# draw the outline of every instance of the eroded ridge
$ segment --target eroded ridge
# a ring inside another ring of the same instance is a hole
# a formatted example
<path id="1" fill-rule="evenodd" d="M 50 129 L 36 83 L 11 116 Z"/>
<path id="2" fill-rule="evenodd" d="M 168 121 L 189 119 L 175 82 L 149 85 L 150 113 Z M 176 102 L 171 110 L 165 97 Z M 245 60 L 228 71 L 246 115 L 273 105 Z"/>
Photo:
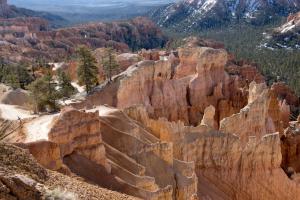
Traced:
<path id="1" fill-rule="evenodd" d="M 23 140 L 18 137 L 18 145 L 29 150 L 39 163 L 45 167 L 72 176 L 77 176 L 88 182 L 113 190 L 144 199 L 177 199 L 181 200 L 194 199 L 297 199 L 300 194 L 300 188 L 297 184 L 298 162 L 296 147 L 298 122 L 289 122 L 289 116 L 297 106 L 299 98 L 287 90 L 281 90 L 285 86 L 281 83 L 268 88 L 255 66 L 242 62 L 237 62 L 224 49 L 211 45 L 202 46 L 194 37 L 184 46 L 175 51 L 166 53 L 164 57 L 158 60 L 146 60 L 136 63 L 120 74 L 115 76 L 112 81 L 98 87 L 82 101 L 65 108 L 59 114 L 37 117 L 26 122 L 20 134 L 25 135 Z"/>

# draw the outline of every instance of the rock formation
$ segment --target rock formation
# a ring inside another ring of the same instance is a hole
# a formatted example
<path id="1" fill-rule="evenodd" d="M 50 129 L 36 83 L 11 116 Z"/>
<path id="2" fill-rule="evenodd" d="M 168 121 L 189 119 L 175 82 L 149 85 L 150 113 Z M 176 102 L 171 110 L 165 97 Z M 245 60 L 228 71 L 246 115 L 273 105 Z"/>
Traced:
<path id="1" fill-rule="evenodd" d="M 280 199 L 285 198 L 292 199 L 296 199 L 300 189 L 295 182 L 289 179 L 281 168 L 281 156 L 280 139 L 279 134 L 266 134 L 265 129 L 252 127 L 258 132 L 251 132 L 246 137 L 232 129 L 227 128 L 226 133 L 215 130 L 206 125 L 201 125 L 197 127 L 192 127 L 186 126 L 182 123 L 169 122 L 165 119 L 154 120 L 149 118 L 146 111 L 142 107 L 138 108 L 133 107 L 127 111 L 131 117 L 137 120 L 154 132 L 156 136 L 165 141 L 173 142 L 174 156 L 185 161 L 194 161 L 196 165 L 196 171 L 198 178 L 198 194 L 200 198 L 225 199 Z M 221 123 L 221 130 L 225 129 L 223 124 L 232 120 L 233 124 L 238 124 L 246 130 L 251 129 L 251 126 L 259 120 L 266 122 L 261 118 L 258 119 L 256 114 L 258 106 L 252 105 L 259 104 L 261 105 L 261 111 L 268 111 L 268 105 L 263 105 L 260 103 L 268 101 L 268 96 L 261 97 L 257 92 L 254 96 L 258 95 L 252 104 L 248 105 L 245 109 L 249 109 L 248 116 L 252 123 L 247 124 L 243 124 L 243 119 L 237 120 L 235 116 L 224 119 Z M 242 116 L 244 111 L 240 111 Z M 274 195 L 275 190 L 278 194 Z M 284 183 L 284 189 L 281 187 Z M 263 128 L 266 125 L 262 124 Z"/>
<path id="2" fill-rule="evenodd" d="M 300 172 L 300 168 L 298 160 L 300 155 L 298 150 L 300 142 L 299 139 L 299 128 L 300 122 L 299 117 L 297 121 L 290 122 L 289 126 L 285 131 L 284 136 L 282 136 L 282 157 L 283 155 L 282 167 L 290 177 L 295 178 L 296 178 L 298 173 Z"/>
<path id="3" fill-rule="evenodd" d="M 100 186 L 145 199 L 191 199 L 197 196 L 197 178 L 194 172 L 194 163 L 181 161 L 174 158 L 172 144 L 166 142 L 162 142 L 146 129 L 130 118 L 120 110 L 103 106 L 86 112 L 82 112 L 68 108 L 59 115 L 54 115 L 46 121 L 48 130 L 40 131 L 45 125 L 42 119 L 36 119 L 26 124 L 23 130 L 25 135 L 24 142 L 18 142 L 19 146 L 28 150 L 37 160 L 40 164 L 49 169 L 58 171 L 69 175 L 73 173 L 83 178 L 88 181 Z M 32 131 L 32 126 L 34 126 L 37 132 Z"/>
<path id="4" fill-rule="evenodd" d="M 296 200 L 300 196 L 298 154 L 298 142 L 299 122 L 289 122 L 288 118 L 291 107 L 296 107 L 297 101 L 289 91 L 285 94 L 278 85 L 270 88 L 264 83 L 264 79 L 253 65 L 236 62 L 224 49 L 199 46 L 195 41 L 173 52 L 165 52 L 163 59 L 144 60 L 132 65 L 125 71 L 113 78 L 112 82 L 107 82 L 97 88 L 83 100 L 63 109 L 61 113 L 41 116 L 25 121 L 21 129 L 9 137 L 10 141 L 29 151 L 39 163 L 48 169 L 58 171 L 69 176 L 77 176 L 96 185 L 143 199 L 155 200 L 230 199 L 273 199 L 277 200 L 286 199 Z"/>
<path id="5" fill-rule="evenodd" d="M 73 106 L 79 108 L 91 108 L 95 105 L 107 104 L 121 109 L 136 104 L 143 104 L 152 118 L 164 117 L 172 121 L 176 121 L 180 120 L 188 124 L 192 124 L 196 125 L 200 123 L 206 108 L 210 105 L 216 107 L 216 125 L 221 119 L 237 112 L 247 104 L 247 93 L 246 89 L 251 81 L 255 80 L 259 82 L 264 81 L 256 70 L 254 66 L 237 66 L 233 66 L 228 59 L 228 55 L 225 50 L 194 46 L 181 48 L 176 52 L 171 53 L 166 60 L 152 61 L 143 61 L 131 66 L 128 70 L 115 77 L 113 81 L 99 88 L 82 103 Z M 235 67 L 236 71 L 227 73 L 227 64 L 231 71 Z"/>
<path id="6" fill-rule="evenodd" d="M 7 200 L 12 200 L 16 199 L 25 200 L 29 199 L 33 200 L 65 198 L 83 200 L 96 198 L 100 200 L 110 199 L 114 200 L 118 199 L 127 200 L 134 200 L 136 198 L 103 189 L 78 180 L 75 178 L 68 177 L 56 172 L 46 170 L 39 165 L 29 153 L 15 146 L 1 143 L 0 144 L 0 199 Z"/>
<path id="7" fill-rule="evenodd" d="M 27 91 L 20 89 L 16 89 L 14 90 L 13 88 L 6 86 L 2 84 L 1 86 L 0 84 L 0 103 L 3 104 L 7 104 L 21 106 L 25 107 L 29 105 L 29 95 Z"/>
<path id="8" fill-rule="evenodd" d="M 10 61 L 20 61 L 22 60 L 29 61 L 33 58 L 37 58 L 41 57 L 45 60 L 51 62 L 62 59 L 73 54 L 79 45 L 85 45 L 93 49 L 109 46 L 112 46 L 121 52 L 128 52 L 130 48 L 138 49 L 141 48 L 154 48 L 163 46 L 166 42 L 166 38 L 153 22 L 148 19 L 143 17 L 139 17 L 126 22 L 100 23 L 93 23 L 66 28 L 52 30 L 44 19 L 31 17 L 29 18 L 20 18 L 0 19 L 0 29 L 1 49 L 0 54 Z M 136 41 L 133 44 L 132 40 Z"/>

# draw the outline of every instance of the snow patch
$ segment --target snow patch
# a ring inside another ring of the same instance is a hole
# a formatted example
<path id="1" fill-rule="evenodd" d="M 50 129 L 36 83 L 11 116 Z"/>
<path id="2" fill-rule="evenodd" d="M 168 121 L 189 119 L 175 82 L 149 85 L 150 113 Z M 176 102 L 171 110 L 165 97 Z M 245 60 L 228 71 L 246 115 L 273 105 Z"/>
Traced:
<path id="1" fill-rule="evenodd" d="M 59 63 L 49 63 L 47 64 L 52 65 L 55 66 L 51 69 L 54 71 L 56 71 L 62 68 L 65 63 L 63 62 Z"/>
<path id="2" fill-rule="evenodd" d="M 289 31 L 290 31 L 295 28 L 295 25 L 291 24 L 286 26 L 282 29 L 281 33 L 285 33 Z"/>

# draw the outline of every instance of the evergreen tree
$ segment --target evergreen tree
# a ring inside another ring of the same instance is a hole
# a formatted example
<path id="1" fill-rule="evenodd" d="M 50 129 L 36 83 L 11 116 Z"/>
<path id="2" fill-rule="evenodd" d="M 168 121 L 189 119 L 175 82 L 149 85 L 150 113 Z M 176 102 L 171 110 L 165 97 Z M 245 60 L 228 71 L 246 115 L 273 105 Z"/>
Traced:
<path id="1" fill-rule="evenodd" d="M 25 87 L 33 81 L 33 79 L 30 74 L 29 74 L 27 70 L 28 68 L 29 67 L 25 64 L 22 63 L 18 65 L 15 68 L 15 73 L 17 77 L 17 79 L 19 82 L 18 84 L 20 88 L 25 89 Z"/>
<path id="2" fill-rule="evenodd" d="M 76 89 L 72 86 L 71 81 L 70 75 L 63 71 L 64 70 L 59 70 L 58 73 L 58 83 L 60 96 L 63 98 L 68 98 L 72 96 L 72 95 L 76 93 Z"/>
<path id="3" fill-rule="evenodd" d="M 80 62 L 77 73 L 79 82 L 79 84 L 85 85 L 87 93 L 90 93 L 93 87 L 95 87 L 98 83 L 98 69 L 96 65 L 96 60 L 89 49 L 83 46 L 79 48 L 77 52 L 78 52 Z"/>
<path id="4" fill-rule="evenodd" d="M 109 81 L 112 81 L 112 77 L 115 71 L 116 73 L 119 67 L 119 66 L 117 62 L 114 54 L 114 50 L 111 48 L 107 48 L 105 52 L 105 56 L 102 59 L 103 68 L 107 79 L 109 79 Z"/>
<path id="5" fill-rule="evenodd" d="M 15 72 L 15 67 L 10 65 L 4 64 L 1 68 L 1 83 L 3 83 L 12 87 L 15 89 L 20 87 L 19 80 L 17 74 Z"/>
<path id="6" fill-rule="evenodd" d="M 14 71 L 10 71 L 6 74 L 5 81 L 4 83 L 10 86 L 14 89 L 20 88 L 20 84 L 19 84 L 20 82 L 16 74 L 14 73 L 12 72 Z"/>
<path id="7" fill-rule="evenodd" d="M 0 63 L 0 82 L 5 84 L 9 85 L 14 88 L 14 89 L 19 88 L 25 89 L 26 86 L 31 83 L 33 79 L 32 78 L 29 74 L 25 65 L 23 64 L 13 65 L 3 64 L 1 65 Z"/>
<path id="8" fill-rule="evenodd" d="M 3 71 L 4 73 L 4 69 L 6 65 L 5 64 L 4 58 L 0 57 L 0 79 L 1 83 L 4 75 Z"/>
<path id="9" fill-rule="evenodd" d="M 29 85 L 28 89 L 31 91 L 31 96 L 33 107 L 34 112 L 38 112 L 47 110 L 50 111 L 55 111 L 58 109 L 57 102 L 58 98 L 59 100 L 59 94 L 57 90 L 56 89 L 56 84 L 53 80 L 52 75 L 49 71 L 44 77 L 37 79 Z"/>

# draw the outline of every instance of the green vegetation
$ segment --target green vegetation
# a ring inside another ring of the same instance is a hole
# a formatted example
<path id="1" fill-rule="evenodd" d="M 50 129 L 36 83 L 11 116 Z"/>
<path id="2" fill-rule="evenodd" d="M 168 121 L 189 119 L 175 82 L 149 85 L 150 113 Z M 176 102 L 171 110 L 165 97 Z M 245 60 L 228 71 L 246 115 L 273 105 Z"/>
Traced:
<path id="1" fill-rule="evenodd" d="M 36 113 L 40 112 L 45 111 L 53 112 L 58 110 L 58 106 L 57 102 L 60 96 L 59 92 L 56 89 L 57 84 L 55 82 L 51 73 L 49 72 L 44 76 L 42 77 L 37 79 L 28 86 L 28 88 L 30 91 L 33 109 L 34 112 Z"/>
<path id="2" fill-rule="evenodd" d="M 300 51 L 298 50 L 276 49 L 274 50 L 259 46 L 263 44 L 264 38 L 263 33 L 269 31 L 274 27 L 280 26 L 281 21 L 275 21 L 274 23 L 267 26 L 252 26 L 240 24 L 229 27 L 223 27 L 219 29 L 212 29 L 204 30 L 200 32 L 191 34 L 191 35 L 196 36 L 213 39 L 224 43 L 226 49 L 230 52 L 234 54 L 237 60 L 246 60 L 258 64 L 258 68 L 266 78 L 269 85 L 276 81 L 284 81 L 300 96 Z M 170 48 L 173 48 L 181 44 L 180 39 L 188 35 L 180 35 L 172 33 L 172 31 L 167 31 L 168 34 L 177 39 L 170 44 Z"/>
<path id="3" fill-rule="evenodd" d="M 58 83 L 60 96 L 63 98 L 69 98 L 76 93 L 76 89 L 72 86 L 71 81 L 70 75 L 65 72 L 61 70 L 59 70 L 58 73 Z"/>
<path id="4" fill-rule="evenodd" d="M 112 48 L 108 48 L 105 50 L 105 54 L 103 58 L 102 59 L 103 68 L 105 73 L 106 78 L 110 81 L 112 81 L 112 77 L 118 70 L 119 66 L 116 60 L 114 50 Z"/>
<path id="5" fill-rule="evenodd" d="M 30 75 L 27 70 L 28 68 L 28 66 L 22 63 L 17 65 L 10 65 L 3 62 L 5 61 L 1 60 L 0 61 L 0 82 L 8 85 L 14 88 L 14 89 L 19 88 L 25 89 L 25 87 L 33 81 L 32 77 Z"/>
<path id="6" fill-rule="evenodd" d="M 96 65 L 97 63 L 96 59 L 93 57 L 92 53 L 87 47 L 81 46 L 77 51 L 79 58 L 80 63 L 78 69 L 77 73 L 79 82 L 79 84 L 85 85 L 87 93 L 90 93 L 93 87 L 95 87 L 98 83 L 98 69 Z"/>

